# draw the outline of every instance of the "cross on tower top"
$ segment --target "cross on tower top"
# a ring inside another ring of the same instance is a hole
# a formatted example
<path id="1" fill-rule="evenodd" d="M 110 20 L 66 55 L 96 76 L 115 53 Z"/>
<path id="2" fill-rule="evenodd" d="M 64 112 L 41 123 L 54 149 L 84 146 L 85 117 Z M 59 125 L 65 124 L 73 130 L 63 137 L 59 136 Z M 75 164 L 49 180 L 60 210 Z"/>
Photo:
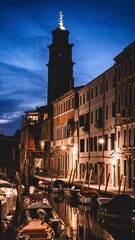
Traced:
<path id="1" fill-rule="evenodd" d="M 62 11 L 60 11 L 59 14 L 59 20 L 58 27 L 63 30 L 65 30 L 65 28 L 63 24 L 63 20 L 64 14 L 63 16 Z"/>

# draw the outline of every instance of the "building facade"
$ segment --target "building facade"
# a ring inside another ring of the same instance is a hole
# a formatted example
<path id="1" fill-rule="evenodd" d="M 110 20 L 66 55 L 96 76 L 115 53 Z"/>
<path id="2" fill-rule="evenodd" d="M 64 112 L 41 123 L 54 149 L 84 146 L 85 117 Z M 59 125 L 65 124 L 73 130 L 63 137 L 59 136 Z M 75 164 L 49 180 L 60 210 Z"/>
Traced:
<path id="1" fill-rule="evenodd" d="M 127 188 L 135 187 L 135 42 L 134 42 L 128 46 L 118 55 L 115 58 L 116 84 L 116 138 L 117 140 L 116 145 L 117 175 L 119 179 L 121 173 L 125 179 Z"/>
<path id="2" fill-rule="evenodd" d="M 112 67 L 92 81 L 79 91 L 79 126 L 79 156 L 80 174 L 80 178 L 83 178 L 86 167 L 89 173 L 92 168 L 92 180 L 96 183 L 98 183 L 103 170 L 104 177 L 102 181 L 106 184 L 106 178 L 111 171 L 110 183 L 114 185 L 115 179 L 115 173 L 113 169 L 115 156 L 114 157 L 115 145 L 115 98 L 114 67 Z"/>
<path id="3" fill-rule="evenodd" d="M 53 166 L 53 174 L 59 177 L 62 177 L 69 178 L 73 172 L 75 173 L 77 178 L 78 168 L 78 105 L 79 101 L 78 96 L 78 89 L 80 88 L 74 88 L 74 90 L 72 90 L 63 95 L 59 98 L 53 102 L 53 139 L 51 143 L 51 147 L 52 147 L 54 151 Z"/>

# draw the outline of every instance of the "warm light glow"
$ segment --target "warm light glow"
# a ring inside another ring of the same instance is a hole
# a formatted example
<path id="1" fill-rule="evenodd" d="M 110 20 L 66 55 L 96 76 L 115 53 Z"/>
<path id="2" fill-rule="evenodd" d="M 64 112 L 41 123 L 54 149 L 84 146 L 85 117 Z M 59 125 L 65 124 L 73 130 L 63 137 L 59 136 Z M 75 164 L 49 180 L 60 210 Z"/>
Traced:
<path id="1" fill-rule="evenodd" d="M 43 152 L 45 144 L 45 140 L 41 140 L 41 149 Z"/>
<path id="2" fill-rule="evenodd" d="M 62 145 L 61 148 L 63 150 L 67 149 L 66 148 L 66 146 Z"/>
<path id="3" fill-rule="evenodd" d="M 100 144 L 103 144 L 104 143 L 104 139 L 102 138 L 100 138 L 99 141 Z"/>
<path id="4" fill-rule="evenodd" d="M 112 161 L 112 165 L 115 165 L 116 163 L 116 159 L 112 159 L 111 163 Z"/>

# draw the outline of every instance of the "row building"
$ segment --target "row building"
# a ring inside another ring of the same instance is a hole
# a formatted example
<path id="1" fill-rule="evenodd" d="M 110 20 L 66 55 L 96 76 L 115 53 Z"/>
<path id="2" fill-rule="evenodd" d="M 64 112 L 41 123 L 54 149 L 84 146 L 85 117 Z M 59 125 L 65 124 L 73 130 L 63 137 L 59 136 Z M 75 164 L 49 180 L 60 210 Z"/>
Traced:
<path id="1" fill-rule="evenodd" d="M 83 180 L 86 172 L 86 179 L 91 171 L 91 181 L 96 184 L 99 184 L 101 180 L 104 185 L 108 182 L 110 186 L 118 187 L 120 182 L 125 187 L 130 189 L 134 188 L 135 174 L 135 41 L 126 47 L 121 53 L 114 58 L 114 64 L 108 69 L 89 83 L 83 86 L 74 87 L 73 67 L 74 63 L 72 59 L 72 50 L 73 44 L 69 44 L 69 31 L 64 28 L 63 21 L 63 14 L 60 12 L 58 27 L 52 33 L 52 44 L 48 46 L 49 51 L 48 74 L 48 102 L 47 106 L 40 107 L 30 112 L 26 112 L 22 120 L 20 148 L 20 165 L 22 175 L 26 170 L 33 174 L 36 172 L 43 173 L 50 176 L 62 178 L 70 178 L 72 173 L 77 180 Z"/>

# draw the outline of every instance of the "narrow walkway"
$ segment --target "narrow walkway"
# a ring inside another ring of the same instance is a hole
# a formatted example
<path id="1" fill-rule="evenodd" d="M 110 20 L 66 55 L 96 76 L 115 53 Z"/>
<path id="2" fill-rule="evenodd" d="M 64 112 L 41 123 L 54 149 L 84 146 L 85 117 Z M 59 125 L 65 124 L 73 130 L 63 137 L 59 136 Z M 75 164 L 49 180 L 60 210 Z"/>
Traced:
<path id="1" fill-rule="evenodd" d="M 117 188 L 115 187 L 108 186 L 107 189 L 106 193 L 110 195 L 116 195 L 118 192 L 118 186 Z M 36 175 L 32 176 L 40 180 L 50 180 L 51 182 L 51 177 L 43 175 L 39 174 L 41 175 Z M 129 194 L 131 196 L 135 198 L 135 191 L 134 191 L 131 189 L 126 189 L 125 192 L 125 194 Z M 83 181 L 74 180 L 74 184 L 80 186 L 82 186 L 83 184 Z M 91 182 L 90 187 L 94 188 L 99 189 L 99 185 L 98 184 L 94 184 L 92 183 Z M 100 187 L 100 191 L 101 193 L 105 193 L 105 185 L 101 185 Z M 69 179 L 67 178 L 58 178 L 60 179 L 67 183 L 69 182 Z M 121 187 L 120 192 L 122 194 L 124 189 L 122 188 L 124 187 Z M 53 181 L 57 180 L 57 177 L 55 177 L 52 179 Z M 86 183 L 85 182 L 84 186 L 87 187 L 89 185 Z"/>

